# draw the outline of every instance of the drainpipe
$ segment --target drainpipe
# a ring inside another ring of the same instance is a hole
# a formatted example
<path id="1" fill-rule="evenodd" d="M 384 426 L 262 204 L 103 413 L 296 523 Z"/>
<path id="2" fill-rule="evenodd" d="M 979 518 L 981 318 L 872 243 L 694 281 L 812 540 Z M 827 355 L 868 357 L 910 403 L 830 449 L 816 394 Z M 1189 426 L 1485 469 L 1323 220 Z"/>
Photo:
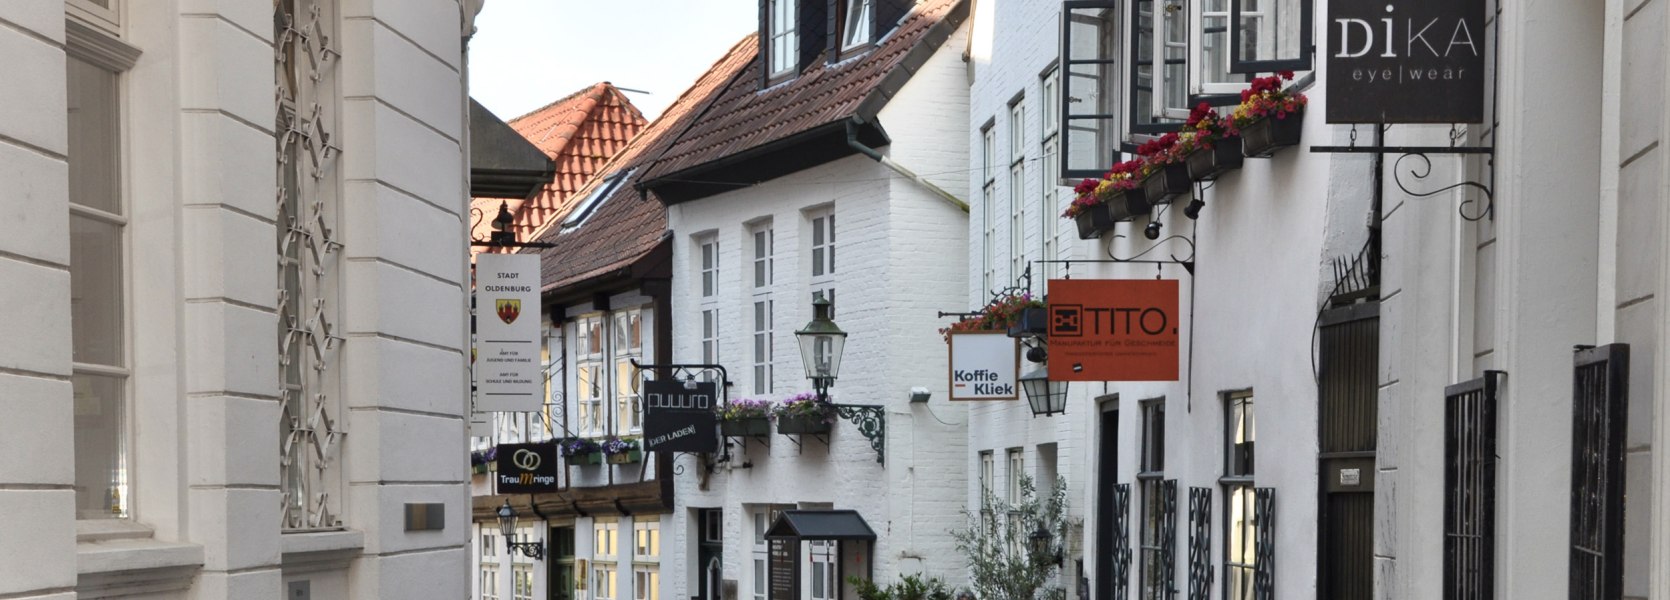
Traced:
<path id="1" fill-rule="evenodd" d="M 847 144 L 852 148 L 906 178 L 913 180 L 963 212 L 969 213 L 969 205 L 943 189 L 905 167 L 892 160 L 878 151 L 861 143 L 857 138 L 856 123 L 849 119 L 846 123 L 846 130 Z"/>

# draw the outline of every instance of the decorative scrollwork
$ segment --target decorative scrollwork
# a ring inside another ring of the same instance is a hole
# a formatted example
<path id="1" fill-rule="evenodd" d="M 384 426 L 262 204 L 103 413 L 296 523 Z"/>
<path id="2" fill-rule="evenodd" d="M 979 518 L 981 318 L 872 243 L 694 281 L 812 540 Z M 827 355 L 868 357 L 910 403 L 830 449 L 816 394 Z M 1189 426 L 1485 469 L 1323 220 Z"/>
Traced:
<path id="1" fill-rule="evenodd" d="M 1125 258 L 1116 257 L 1113 253 L 1112 244 L 1109 244 L 1107 253 L 1110 259 L 1116 262 L 1140 262 L 1141 258 L 1167 242 L 1177 240 L 1187 245 L 1189 252 L 1186 257 L 1180 257 L 1173 253 L 1169 254 L 1170 261 L 1160 261 L 1186 265 L 1192 271 L 1192 266 L 1195 256 L 1195 243 L 1191 238 L 1180 234 L 1176 234 L 1155 241 L 1152 246 L 1132 256 Z M 1115 234 L 1112 239 L 1126 238 L 1124 234 Z"/>
<path id="2" fill-rule="evenodd" d="M 838 416 L 853 423 L 858 427 L 859 433 L 869 440 L 873 449 L 877 452 L 877 463 L 884 463 L 885 451 L 885 432 L 886 424 L 884 407 L 877 405 L 832 404 Z"/>
<path id="3" fill-rule="evenodd" d="M 1426 192 L 1418 192 L 1411 189 L 1405 182 L 1404 178 L 1406 174 L 1414 180 L 1423 180 L 1430 176 L 1432 171 L 1432 161 L 1423 153 L 1409 153 L 1401 156 L 1394 162 L 1394 182 L 1404 193 L 1417 198 L 1429 197 L 1452 190 L 1465 187 L 1475 189 L 1484 195 L 1483 208 L 1475 214 L 1469 214 L 1468 206 L 1480 204 L 1477 198 L 1469 197 L 1458 205 L 1458 213 L 1465 220 L 1475 222 L 1493 216 L 1494 200 L 1492 189 L 1487 185 L 1474 181 L 1464 181 Z M 1406 172 L 1402 167 L 1404 160 L 1414 157 L 1418 159 L 1422 164 L 1418 166 L 1412 165 Z"/>

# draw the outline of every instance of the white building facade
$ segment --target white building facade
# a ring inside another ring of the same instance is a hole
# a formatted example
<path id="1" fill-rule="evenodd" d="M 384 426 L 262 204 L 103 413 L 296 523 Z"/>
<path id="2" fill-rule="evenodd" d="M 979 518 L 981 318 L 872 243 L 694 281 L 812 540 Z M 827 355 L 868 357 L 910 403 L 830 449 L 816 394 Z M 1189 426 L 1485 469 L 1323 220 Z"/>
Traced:
<path id="1" fill-rule="evenodd" d="M 8 93 L 0 123 L 0 176 L 17 195 L 5 202 L 0 259 L 0 455 L 0 597 L 305 598 L 460 597 L 468 594 L 468 494 L 465 453 L 468 386 L 467 138 L 464 44 L 475 9 L 452 2 L 391 3 L 287 0 L 271 3 L 131 2 L 120 0 L 29 0 L 0 7 Z"/>

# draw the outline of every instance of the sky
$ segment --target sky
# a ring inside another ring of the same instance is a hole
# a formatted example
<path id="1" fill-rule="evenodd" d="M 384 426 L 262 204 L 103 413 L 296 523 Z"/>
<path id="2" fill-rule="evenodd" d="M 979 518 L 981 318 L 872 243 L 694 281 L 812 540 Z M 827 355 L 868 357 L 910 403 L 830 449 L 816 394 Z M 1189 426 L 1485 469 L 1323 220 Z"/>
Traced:
<path id="1" fill-rule="evenodd" d="M 649 119 L 654 119 L 737 41 L 757 29 L 758 5 L 754 0 L 487 0 L 476 22 L 477 32 L 470 41 L 469 94 L 502 119 L 510 120 L 598 82 L 607 80 L 620 88 L 645 91 L 626 95 Z"/>

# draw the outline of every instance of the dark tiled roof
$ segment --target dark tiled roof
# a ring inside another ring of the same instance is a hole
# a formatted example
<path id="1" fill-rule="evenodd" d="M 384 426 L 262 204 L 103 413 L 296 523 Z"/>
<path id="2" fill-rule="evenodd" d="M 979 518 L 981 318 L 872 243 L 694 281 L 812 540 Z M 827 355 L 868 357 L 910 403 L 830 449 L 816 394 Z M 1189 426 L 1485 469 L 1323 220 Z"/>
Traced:
<path id="1" fill-rule="evenodd" d="M 916 50 L 918 66 L 967 15 L 966 0 L 920 0 L 895 31 L 888 33 L 866 54 L 832 64 L 820 60 L 789 81 L 760 90 L 762 64 L 751 47 L 745 71 L 741 77 L 733 78 L 705 114 L 645 171 L 643 178 L 652 181 L 672 176 L 851 117 L 872 118 L 892 93 L 896 92 L 917 65 L 900 65 Z M 943 22 L 951 27 L 934 28 Z"/>
<path id="2" fill-rule="evenodd" d="M 547 292 L 580 286 L 599 277 L 631 267 L 660 244 L 666 231 L 665 208 L 658 202 L 646 198 L 634 188 L 645 170 L 643 166 L 660 153 L 701 114 L 718 90 L 735 78 L 754 54 L 755 36 L 750 35 L 737 43 L 654 121 L 613 158 L 596 170 L 597 175 L 572 192 L 570 205 L 580 201 L 608 182 L 609 175 L 631 169 L 631 177 L 615 186 L 609 196 L 593 206 L 581 225 L 567 232 L 561 232 L 562 218 L 550 218 L 537 229 L 531 238 L 556 245 L 542 251 L 542 289 Z M 565 206 L 562 215 L 571 207 Z"/>

